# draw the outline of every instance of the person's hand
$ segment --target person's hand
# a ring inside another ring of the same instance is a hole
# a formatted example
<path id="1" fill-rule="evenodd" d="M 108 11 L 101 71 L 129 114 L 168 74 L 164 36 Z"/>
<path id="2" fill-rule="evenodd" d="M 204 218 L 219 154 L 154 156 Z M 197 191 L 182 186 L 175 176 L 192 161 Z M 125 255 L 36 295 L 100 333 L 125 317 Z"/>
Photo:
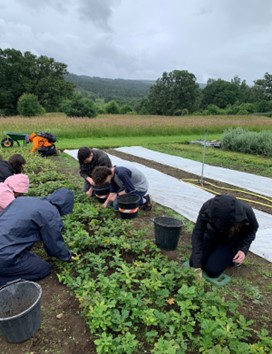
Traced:
<path id="1" fill-rule="evenodd" d="M 86 179 L 87 180 L 89 184 L 94 185 L 95 184 L 92 178 L 88 176 Z"/>
<path id="2" fill-rule="evenodd" d="M 240 264 L 244 261 L 245 257 L 245 253 L 243 251 L 239 250 L 234 257 L 232 261 L 235 263 L 240 263 Z"/>
<path id="3" fill-rule="evenodd" d="M 86 195 L 89 197 L 91 197 L 93 192 L 93 190 L 91 187 L 87 192 L 86 190 Z"/>
<path id="4" fill-rule="evenodd" d="M 198 277 L 202 277 L 202 269 L 200 268 L 194 268 L 195 272 L 200 276 Z"/>
<path id="5" fill-rule="evenodd" d="M 80 259 L 80 255 L 78 254 L 76 254 L 72 253 L 71 256 L 70 261 L 78 261 Z"/>

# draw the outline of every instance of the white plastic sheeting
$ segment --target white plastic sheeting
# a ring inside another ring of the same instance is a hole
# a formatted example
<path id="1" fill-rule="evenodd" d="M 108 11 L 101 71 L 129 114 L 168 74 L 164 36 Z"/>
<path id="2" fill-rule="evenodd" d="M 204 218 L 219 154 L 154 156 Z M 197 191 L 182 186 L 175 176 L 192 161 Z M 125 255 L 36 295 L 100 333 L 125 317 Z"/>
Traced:
<path id="1" fill-rule="evenodd" d="M 231 185 L 240 187 L 253 192 L 261 194 L 265 196 L 272 197 L 272 179 L 270 178 L 259 176 L 252 174 L 209 165 L 204 163 L 204 169 L 203 178 L 208 178 L 230 184 Z M 148 149 L 138 146 L 134 146 L 130 147 L 126 147 L 116 148 L 115 150 L 150 160 L 182 170 L 196 175 L 201 177 L 202 173 L 202 163 L 188 159 L 159 152 Z M 208 149 L 206 149 L 206 156 L 208 153 Z"/>
<path id="2" fill-rule="evenodd" d="M 113 155 L 109 155 L 114 165 L 124 166 L 128 166 L 132 165 L 136 167 L 144 173 L 150 183 L 149 190 L 153 200 L 158 203 L 174 210 L 184 216 L 191 221 L 195 222 L 197 218 L 199 210 L 204 202 L 213 197 L 213 194 L 207 192 L 199 188 L 162 173 L 156 170 L 140 164 L 121 159 Z M 254 253 L 272 262 L 272 216 L 263 212 L 254 209 L 255 214 L 259 223 L 260 227 L 258 231 L 256 239 L 252 244 L 250 250 Z M 77 150 L 66 150 L 64 152 L 77 159 Z M 234 184 L 231 180 L 230 184 Z"/>

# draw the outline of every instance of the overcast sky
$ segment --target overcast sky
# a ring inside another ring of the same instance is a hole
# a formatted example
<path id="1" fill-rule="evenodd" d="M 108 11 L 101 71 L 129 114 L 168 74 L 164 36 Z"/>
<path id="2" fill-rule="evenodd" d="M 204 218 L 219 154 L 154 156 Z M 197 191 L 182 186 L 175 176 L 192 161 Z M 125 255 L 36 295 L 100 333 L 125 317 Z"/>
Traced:
<path id="1" fill-rule="evenodd" d="M 70 73 L 111 78 L 155 80 L 161 77 L 163 72 L 169 72 L 176 69 L 187 70 L 195 75 L 199 83 L 205 83 L 208 78 L 231 80 L 236 74 L 250 84 L 257 79 L 263 78 L 265 72 L 272 73 L 272 0 L 0 0 L 0 49 L 14 48 L 23 52 L 30 51 L 37 56 L 44 55 L 66 64 Z"/>

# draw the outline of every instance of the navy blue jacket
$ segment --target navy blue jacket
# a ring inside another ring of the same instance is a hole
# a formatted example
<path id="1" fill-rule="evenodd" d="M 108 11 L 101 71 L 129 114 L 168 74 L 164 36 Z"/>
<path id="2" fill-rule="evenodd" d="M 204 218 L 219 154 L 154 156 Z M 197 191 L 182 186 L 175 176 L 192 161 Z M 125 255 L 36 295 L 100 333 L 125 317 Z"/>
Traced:
<path id="1" fill-rule="evenodd" d="M 20 257 L 25 252 L 30 250 L 35 242 L 42 241 L 45 249 L 48 255 L 56 257 L 67 262 L 71 257 L 71 253 L 65 244 L 62 234 L 63 223 L 61 219 L 61 215 L 65 215 L 72 212 L 74 201 L 74 195 L 71 190 L 64 188 L 60 188 L 45 198 L 27 197 L 17 197 L 0 215 L 0 267 L 7 267 L 15 264 L 20 261 Z"/>

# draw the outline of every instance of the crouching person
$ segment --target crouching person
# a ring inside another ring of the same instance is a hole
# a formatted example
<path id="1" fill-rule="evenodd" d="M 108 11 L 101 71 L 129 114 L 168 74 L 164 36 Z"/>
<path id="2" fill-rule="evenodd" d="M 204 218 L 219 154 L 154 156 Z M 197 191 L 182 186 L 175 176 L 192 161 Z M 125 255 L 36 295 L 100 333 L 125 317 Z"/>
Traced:
<path id="1" fill-rule="evenodd" d="M 254 239 L 259 226 L 252 208 L 244 202 L 237 200 L 234 196 L 228 195 L 219 195 L 205 202 L 200 210 L 197 221 L 192 234 L 192 254 L 190 260 L 190 266 L 195 268 L 201 277 L 203 269 L 209 277 L 218 277 L 229 265 L 238 266 L 243 262 L 249 250 L 251 244 Z"/>
<path id="2" fill-rule="evenodd" d="M 110 194 L 102 206 L 106 207 L 112 204 L 114 209 L 118 210 L 117 196 L 125 194 L 132 193 L 141 197 L 140 206 L 143 210 L 148 211 L 152 209 L 152 205 L 150 196 L 147 193 L 149 185 L 147 179 L 141 171 L 134 167 L 129 167 L 115 166 L 111 168 L 105 167 L 96 167 L 92 174 L 92 178 L 96 186 L 103 185 L 109 183 L 110 185 Z"/>
<path id="3" fill-rule="evenodd" d="M 93 186 L 94 182 L 91 176 L 94 169 L 99 166 L 103 166 L 111 168 L 112 164 L 110 159 L 108 155 L 103 151 L 98 149 L 91 149 L 88 147 L 81 147 L 78 151 L 77 157 L 79 162 L 80 168 L 80 175 L 84 180 L 83 190 L 87 196 L 91 197 L 93 193 Z"/>
<path id="4" fill-rule="evenodd" d="M 5 179 L 5 181 L 0 183 L 0 212 L 5 209 L 8 205 L 18 197 L 23 195 L 28 192 L 29 184 L 29 179 L 27 175 L 23 174 L 19 173 L 21 174 L 15 174 Z"/>
<path id="5" fill-rule="evenodd" d="M 49 264 L 36 255 L 30 252 L 32 247 L 37 241 L 42 241 L 45 250 L 49 256 L 53 256 L 64 261 L 71 261 L 71 252 L 65 245 L 62 233 L 63 223 L 60 216 L 72 213 L 74 201 L 74 195 L 71 190 L 64 188 L 60 188 L 45 198 L 27 197 L 23 196 L 14 200 L 0 215 L 0 285 L 4 285 L 8 282 L 19 278 L 27 280 L 36 280 L 41 279 L 50 274 L 51 268 Z"/>

